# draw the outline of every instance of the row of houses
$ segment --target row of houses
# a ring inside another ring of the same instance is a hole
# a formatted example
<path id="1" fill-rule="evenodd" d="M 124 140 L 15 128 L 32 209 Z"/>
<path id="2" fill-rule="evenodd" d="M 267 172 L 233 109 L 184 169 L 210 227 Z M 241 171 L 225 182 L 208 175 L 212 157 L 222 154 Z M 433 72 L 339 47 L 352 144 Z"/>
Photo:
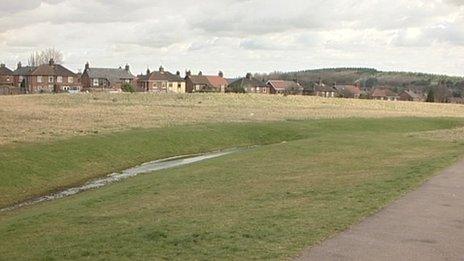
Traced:
<path id="1" fill-rule="evenodd" d="M 227 79 L 221 70 L 217 75 L 205 75 L 201 72 L 194 76 L 190 71 L 186 71 L 183 78 L 180 72 L 172 73 L 165 70 L 162 66 L 156 71 L 147 70 L 144 74 L 132 75 L 129 65 L 117 68 L 100 68 L 92 67 L 86 62 L 82 73 L 75 73 L 61 65 L 55 63 L 52 58 L 48 64 L 37 66 L 22 66 L 20 61 L 14 71 L 7 68 L 4 64 L 0 64 L 0 86 L 11 86 L 10 90 L 14 90 L 15 93 L 42 93 L 77 92 L 81 91 L 90 92 L 121 92 L 124 85 L 131 85 L 135 91 L 142 92 L 171 93 L 228 92 L 276 94 L 311 95 L 330 98 L 335 97 L 360 98 L 363 93 L 358 85 L 327 85 L 320 82 L 309 88 L 304 88 L 298 81 L 270 80 L 265 82 L 248 73 L 245 77 L 236 79 Z M 404 91 L 398 95 L 387 88 L 378 88 L 366 95 L 370 98 L 381 100 L 397 100 L 420 101 L 422 97 L 410 91 Z"/>
<path id="2" fill-rule="evenodd" d="M 227 92 L 233 89 L 241 90 L 239 92 L 264 93 L 284 93 L 288 88 L 302 94 L 303 89 L 298 83 L 290 81 L 270 81 L 266 83 L 253 77 L 249 74 L 242 78 L 233 80 L 224 78 L 224 74 L 220 71 L 217 75 L 203 75 L 201 72 L 194 76 L 190 71 L 185 72 L 185 77 L 181 77 L 180 72 L 172 73 L 166 70 L 161 66 L 158 70 L 154 71 L 147 70 L 145 74 L 133 75 L 130 70 L 130 66 L 115 68 L 98 68 L 92 67 L 87 62 L 82 73 L 75 73 L 50 59 L 49 64 L 45 64 L 38 66 L 22 66 L 21 62 L 18 63 L 16 70 L 10 70 L 3 64 L 0 65 L 0 86 L 10 86 L 21 89 L 21 93 L 43 93 L 76 91 L 107 92 L 121 92 L 124 84 L 130 84 L 139 92 L 196 93 L 194 92 Z"/>

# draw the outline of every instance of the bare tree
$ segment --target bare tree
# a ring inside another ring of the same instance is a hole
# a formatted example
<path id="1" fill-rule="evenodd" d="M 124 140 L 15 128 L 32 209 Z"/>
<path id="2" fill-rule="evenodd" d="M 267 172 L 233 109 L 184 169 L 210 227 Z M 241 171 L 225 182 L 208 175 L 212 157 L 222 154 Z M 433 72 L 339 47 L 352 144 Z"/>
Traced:
<path id="1" fill-rule="evenodd" d="M 63 61 L 63 54 L 58 50 L 54 48 L 49 48 L 44 50 L 31 53 L 30 56 L 28 60 L 28 64 L 31 66 L 38 66 L 43 64 L 47 64 L 52 58 L 56 63 L 62 63 Z"/>

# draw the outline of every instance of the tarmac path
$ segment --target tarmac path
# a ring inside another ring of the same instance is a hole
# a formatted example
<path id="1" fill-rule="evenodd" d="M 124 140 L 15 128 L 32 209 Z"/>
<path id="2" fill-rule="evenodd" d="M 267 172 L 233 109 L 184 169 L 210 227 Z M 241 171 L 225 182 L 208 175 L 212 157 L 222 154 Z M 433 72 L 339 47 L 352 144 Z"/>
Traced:
<path id="1" fill-rule="evenodd" d="M 303 252 L 296 260 L 419 260 L 423 261 L 430 260 L 464 260 L 464 160 L 426 182 L 423 186 L 399 199 L 376 214 L 367 218 L 349 229 Z"/>

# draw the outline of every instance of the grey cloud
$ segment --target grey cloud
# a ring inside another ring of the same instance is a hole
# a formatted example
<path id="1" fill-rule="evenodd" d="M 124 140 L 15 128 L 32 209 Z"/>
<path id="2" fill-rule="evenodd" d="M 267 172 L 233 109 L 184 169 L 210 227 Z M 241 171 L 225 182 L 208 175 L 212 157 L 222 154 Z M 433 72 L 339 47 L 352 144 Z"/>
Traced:
<path id="1" fill-rule="evenodd" d="M 444 0 L 449 4 L 460 6 L 464 6 L 464 0 Z"/>
<path id="2" fill-rule="evenodd" d="M 42 3 L 56 4 L 61 2 L 65 0 L 27 0 L 15 1 L 3 0 L 1 1 L 0 2 L 0 15 L 5 15 L 12 14 L 24 11 L 31 10 L 38 8 L 41 4 Z"/>
<path id="3" fill-rule="evenodd" d="M 104 64 L 119 64 L 120 60 L 134 59 L 133 64 L 139 63 L 141 67 L 162 62 L 174 66 L 195 66 L 206 70 L 208 66 L 227 66 L 236 71 L 242 68 L 261 70 L 278 69 L 272 66 L 292 67 L 314 65 L 318 62 L 329 65 L 340 64 L 351 64 L 359 62 L 359 54 L 363 53 L 362 63 L 380 64 L 379 59 L 391 60 L 396 58 L 395 64 L 418 65 L 402 52 L 419 52 L 444 45 L 457 54 L 464 43 L 464 17 L 463 1 L 451 0 L 378 0 L 374 1 L 344 0 L 204 0 L 200 1 L 184 0 L 38 0 L 8 1 L 0 0 L 0 57 L 7 61 L 14 60 L 35 49 L 54 46 L 64 51 L 67 63 L 82 65 L 90 57 Z M 439 64 L 441 57 L 436 55 L 432 64 Z"/>
<path id="4" fill-rule="evenodd" d="M 404 30 L 400 30 L 396 32 L 391 42 L 394 45 L 404 47 L 419 47 L 430 46 L 442 43 L 459 46 L 464 46 L 464 29 L 461 25 L 462 23 L 457 24 L 455 23 L 445 23 L 441 24 L 429 26 L 422 28 L 409 29 Z"/>

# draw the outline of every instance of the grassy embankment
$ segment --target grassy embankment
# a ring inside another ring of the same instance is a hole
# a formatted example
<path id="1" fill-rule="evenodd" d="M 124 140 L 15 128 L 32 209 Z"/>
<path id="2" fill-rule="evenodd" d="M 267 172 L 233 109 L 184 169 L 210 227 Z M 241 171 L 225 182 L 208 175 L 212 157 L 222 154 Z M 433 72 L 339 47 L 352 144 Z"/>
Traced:
<path id="1" fill-rule="evenodd" d="M 103 136 L 78 137 L 50 144 L 3 147 L 0 154 L 2 170 L 11 169 L 9 173 L 1 172 L 1 194 L 9 197 L 3 204 L 22 198 L 21 191 L 30 187 L 29 192 L 47 190 L 70 179 L 77 181 L 90 173 L 103 173 L 111 169 L 118 169 L 149 159 L 177 154 L 190 153 L 226 147 L 256 144 L 269 144 L 257 148 L 192 165 L 140 176 L 96 191 L 90 191 L 65 199 L 41 204 L 0 215 L 0 259 L 153 259 L 241 259 L 246 258 L 279 259 L 295 255 L 305 247 L 346 228 L 416 186 L 441 169 L 451 164 L 464 154 L 463 140 L 432 139 L 416 133 L 440 129 L 445 130 L 461 126 L 464 121 L 457 119 L 437 119 L 398 118 L 394 119 L 353 119 L 294 121 L 269 123 L 211 124 L 203 126 L 175 127 L 152 130 L 135 130 Z"/>

